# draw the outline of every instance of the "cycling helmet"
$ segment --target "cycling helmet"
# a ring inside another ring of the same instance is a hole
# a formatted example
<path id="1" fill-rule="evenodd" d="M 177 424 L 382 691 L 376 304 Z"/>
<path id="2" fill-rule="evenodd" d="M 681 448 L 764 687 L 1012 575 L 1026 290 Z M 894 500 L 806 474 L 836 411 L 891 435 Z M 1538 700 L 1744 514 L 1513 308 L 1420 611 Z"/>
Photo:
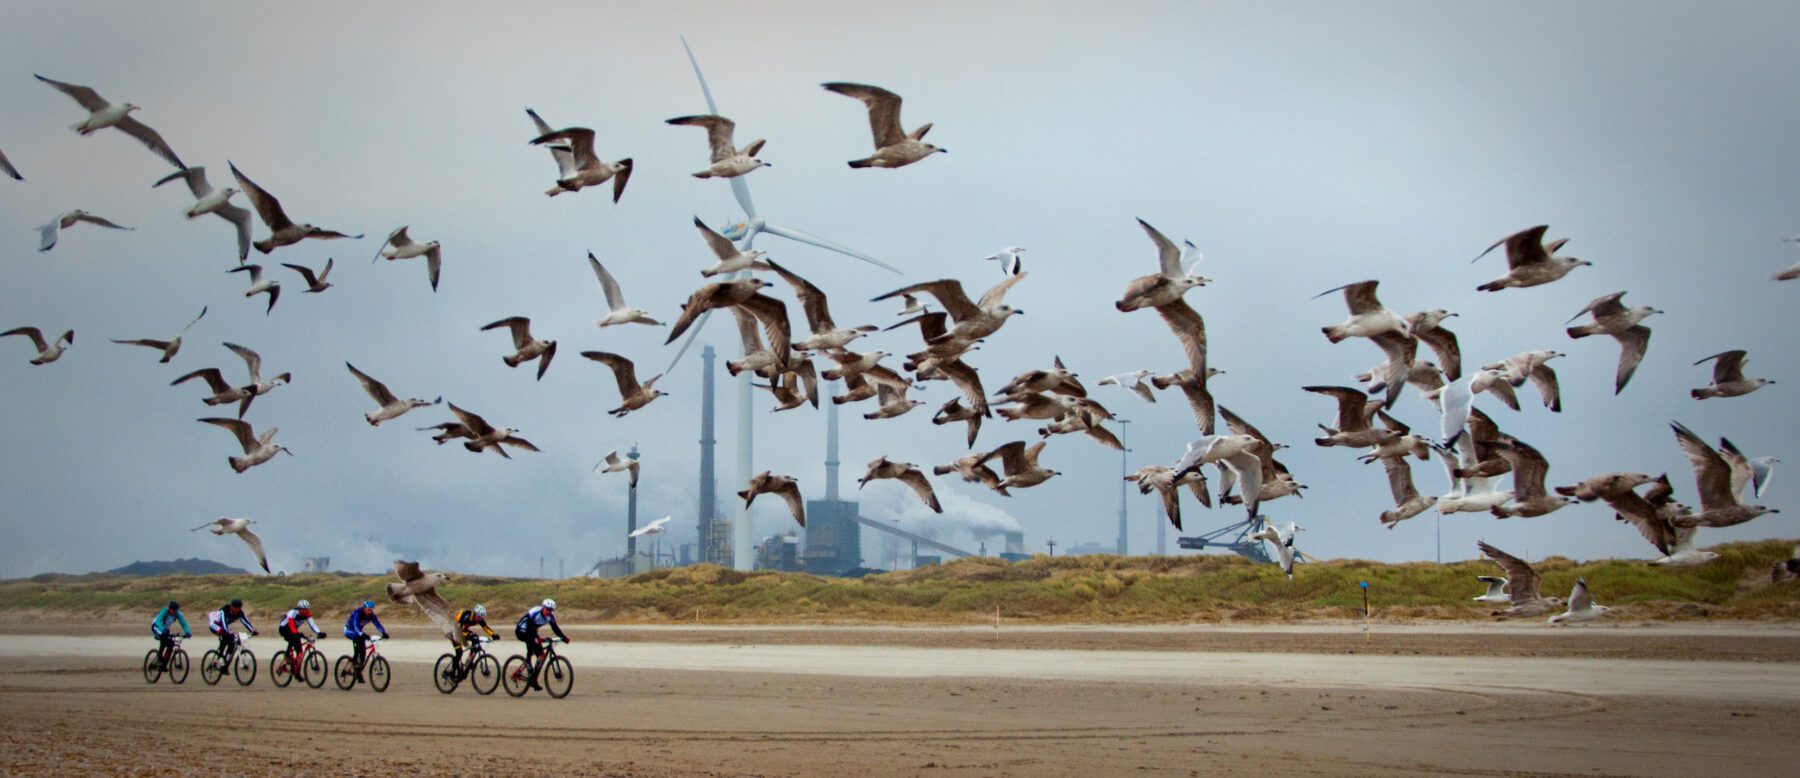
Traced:
<path id="1" fill-rule="evenodd" d="M 487 614 L 487 610 L 484 605 L 478 603 L 473 610 L 474 614 L 479 617 L 485 618 Z"/>
<path id="2" fill-rule="evenodd" d="M 362 608 L 373 609 L 375 606 L 375 602 L 371 600 L 365 600 L 362 604 Z"/>
<path id="3" fill-rule="evenodd" d="M 542 601 L 541 605 L 544 609 L 551 610 L 556 610 L 556 602 L 552 599 L 546 599 Z"/>
<path id="4" fill-rule="evenodd" d="M 179 603 L 175 601 L 169 601 L 167 604 L 167 609 L 173 611 L 178 611 L 180 607 Z"/>
<path id="5" fill-rule="evenodd" d="M 231 608 L 242 608 L 243 604 L 241 599 L 234 598 L 229 604 Z"/>
<path id="6" fill-rule="evenodd" d="M 301 599 L 296 604 L 296 609 L 309 610 L 310 608 L 310 602 L 305 599 Z"/>

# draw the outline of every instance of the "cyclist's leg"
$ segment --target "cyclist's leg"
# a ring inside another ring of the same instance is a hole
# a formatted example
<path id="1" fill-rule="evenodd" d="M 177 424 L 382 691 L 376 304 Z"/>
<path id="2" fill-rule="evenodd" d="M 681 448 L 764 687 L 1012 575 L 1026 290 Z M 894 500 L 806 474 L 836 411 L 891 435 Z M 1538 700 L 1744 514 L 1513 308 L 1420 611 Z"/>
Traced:
<path id="1" fill-rule="evenodd" d="M 235 642 L 235 633 L 228 628 L 217 631 L 216 635 L 218 640 L 218 645 L 217 650 L 222 659 L 230 654 Z"/>

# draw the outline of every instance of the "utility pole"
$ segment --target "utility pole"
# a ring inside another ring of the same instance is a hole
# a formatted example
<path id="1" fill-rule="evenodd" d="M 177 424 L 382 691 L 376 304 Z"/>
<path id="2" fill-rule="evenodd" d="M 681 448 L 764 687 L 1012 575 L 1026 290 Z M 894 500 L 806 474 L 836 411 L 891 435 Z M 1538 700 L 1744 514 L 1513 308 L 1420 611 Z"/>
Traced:
<path id="1" fill-rule="evenodd" d="M 559 572 L 558 578 L 560 579 L 565 577 L 565 569 L 564 565 L 565 559 L 560 557 L 559 558 L 558 570 Z"/>
<path id="2" fill-rule="evenodd" d="M 1053 558 L 1054 556 L 1054 550 L 1057 545 L 1053 538 L 1052 538 L 1047 541 L 1048 551 L 1048 555 Z"/>
<path id="3" fill-rule="evenodd" d="M 1121 556 L 1128 555 L 1128 508 L 1126 482 L 1122 479 L 1128 474 L 1128 456 L 1130 452 L 1128 433 L 1129 420 L 1121 417 L 1114 419 L 1119 423 L 1121 431 L 1121 471 L 1118 530 L 1116 545 L 1116 553 Z"/>

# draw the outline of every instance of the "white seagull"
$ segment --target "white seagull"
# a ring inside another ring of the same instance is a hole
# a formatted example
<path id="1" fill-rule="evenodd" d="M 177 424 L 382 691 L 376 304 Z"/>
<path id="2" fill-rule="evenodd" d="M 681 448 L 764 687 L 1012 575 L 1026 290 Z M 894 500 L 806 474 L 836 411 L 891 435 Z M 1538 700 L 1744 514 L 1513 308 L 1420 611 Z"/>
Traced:
<path id="1" fill-rule="evenodd" d="M 1578 579 L 1572 588 L 1566 612 L 1549 617 L 1548 623 L 1553 625 L 1593 620 L 1611 611 L 1609 607 L 1596 604 L 1583 579 Z"/>
<path id="2" fill-rule="evenodd" d="M 983 258 L 986 260 L 999 261 L 1003 275 L 1016 275 L 1022 271 L 1022 261 L 1020 254 L 1025 251 L 1025 247 L 1015 246 L 1008 246 Z"/>
<path id="3" fill-rule="evenodd" d="M 346 362 L 346 367 L 358 380 L 365 391 L 380 406 L 376 411 L 364 413 L 365 420 L 372 426 L 379 426 L 382 422 L 394 419 L 416 408 L 439 404 L 442 400 L 442 396 L 430 401 L 415 398 L 402 400 L 392 393 L 386 385 L 356 368 L 350 363 Z"/>
<path id="4" fill-rule="evenodd" d="M 1477 580 L 1487 584 L 1487 592 L 1471 599 L 1476 602 L 1499 604 L 1510 604 L 1511 596 L 1505 592 L 1508 581 L 1505 577 L 1487 576 L 1477 576 Z"/>
<path id="5" fill-rule="evenodd" d="M 218 426 L 234 432 L 245 453 L 243 457 L 237 456 L 228 457 L 228 463 L 234 471 L 241 474 L 250 468 L 268 461 L 278 453 L 287 453 L 292 456 L 291 452 L 285 447 L 272 442 L 279 429 L 271 426 L 261 436 L 257 436 L 249 423 L 240 419 L 218 418 L 202 418 L 197 421 Z"/>
<path id="6" fill-rule="evenodd" d="M 1307 556 L 1294 547 L 1295 534 L 1305 529 L 1290 521 L 1284 531 L 1271 524 L 1266 526 L 1260 531 L 1249 537 L 1269 541 L 1275 545 L 1281 569 L 1289 580 L 1293 580 L 1293 570 L 1296 559 Z"/>
<path id="7" fill-rule="evenodd" d="M 629 472 L 629 486 L 636 487 L 638 483 L 640 472 L 640 463 L 638 459 L 630 457 L 621 457 L 616 449 L 607 453 L 601 462 L 597 463 L 593 469 L 604 473 Z M 604 471 L 600 470 L 604 464 Z"/>
<path id="8" fill-rule="evenodd" d="M 416 258 L 421 256 L 426 257 L 429 281 L 433 292 L 437 291 L 441 268 L 441 247 L 438 240 L 421 243 L 413 241 L 408 234 L 408 226 L 403 226 L 391 232 L 372 262 L 379 259 L 398 260 Z"/>
<path id="9" fill-rule="evenodd" d="M 22 326 L 0 333 L 0 337 L 19 335 L 28 337 L 39 352 L 29 363 L 33 365 L 44 365 L 55 361 L 61 357 L 67 346 L 74 342 L 74 330 L 68 330 L 56 339 L 54 343 L 47 341 L 38 327 Z"/>
<path id="10" fill-rule="evenodd" d="M 607 315 L 595 321 L 595 326 L 601 328 L 625 324 L 642 324 L 662 327 L 662 323 L 656 320 L 644 309 L 627 306 L 618 282 L 589 251 L 588 258 L 591 268 L 602 288 L 609 310 Z"/>
<path id="11" fill-rule="evenodd" d="M 186 167 L 166 141 L 153 129 L 128 115 L 141 107 L 128 103 L 114 105 L 105 100 L 92 88 L 58 81 L 34 74 L 36 78 L 69 96 L 89 112 L 90 116 L 70 128 L 84 136 L 109 127 L 115 128 L 133 137 L 161 158 L 178 168 Z"/>
<path id="12" fill-rule="evenodd" d="M 221 517 L 189 531 L 209 530 L 216 536 L 231 534 L 236 535 L 252 550 L 265 573 L 271 573 L 260 537 L 248 528 L 255 520 Z"/>
<path id="13" fill-rule="evenodd" d="M 163 353 L 158 363 L 168 363 L 180 351 L 183 335 L 196 323 L 206 316 L 209 307 L 204 307 L 198 316 L 187 325 L 172 339 L 168 341 L 149 339 L 112 339 L 112 342 L 119 344 L 141 346 L 156 349 Z"/>
<path id="14" fill-rule="evenodd" d="M 265 315 L 271 313 L 280 295 L 280 283 L 273 279 L 264 279 L 263 274 L 263 266 L 256 264 L 243 264 L 226 272 L 228 273 L 243 272 L 249 272 L 251 284 L 244 292 L 244 297 L 248 298 L 258 294 L 267 293 L 269 297 Z"/>
<path id="15" fill-rule="evenodd" d="M 703 277 L 731 274 L 743 270 L 770 270 L 769 264 L 758 260 L 767 255 L 765 251 L 754 249 L 741 252 L 732 241 L 706 225 L 695 215 L 693 223 L 718 260 L 712 267 L 700 271 Z"/>
<path id="16" fill-rule="evenodd" d="M 61 230 L 71 228 L 80 221 L 115 230 L 134 230 L 135 228 L 125 227 L 80 209 L 75 209 L 63 213 L 38 228 L 40 235 L 39 252 L 48 252 L 57 245 Z"/>
<path id="17" fill-rule="evenodd" d="M 183 179 L 196 201 L 184 211 L 185 218 L 191 220 L 208 213 L 214 214 L 234 225 L 236 229 L 239 261 L 243 262 L 247 257 L 252 241 L 252 215 L 249 210 L 230 204 L 229 200 L 241 190 L 230 187 L 215 191 L 207 179 L 204 165 L 177 171 L 155 182 L 153 188 L 158 187 L 177 179 Z"/>
<path id="18" fill-rule="evenodd" d="M 633 538 L 657 534 L 661 534 L 666 532 L 666 525 L 672 520 L 672 516 L 666 515 L 628 534 L 628 537 Z"/>

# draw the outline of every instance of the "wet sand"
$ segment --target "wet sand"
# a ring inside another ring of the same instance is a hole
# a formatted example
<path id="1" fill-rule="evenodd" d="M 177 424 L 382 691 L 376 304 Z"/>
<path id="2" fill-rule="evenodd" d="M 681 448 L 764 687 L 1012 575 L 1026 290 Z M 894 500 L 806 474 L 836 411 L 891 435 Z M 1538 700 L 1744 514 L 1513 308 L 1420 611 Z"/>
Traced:
<path id="1" fill-rule="evenodd" d="M 255 685 L 206 687 L 196 671 L 184 686 L 146 685 L 137 669 L 149 638 L 124 634 L 78 637 L 0 630 L 0 726 L 10 772 L 129 771 L 161 764 L 179 772 L 286 773 L 308 768 L 344 773 L 346 753 L 380 754 L 351 761 L 370 773 L 549 771 L 620 775 L 1197 775 L 1251 772 L 1285 775 L 1567 774 L 1624 775 L 1782 774 L 1800 755 L 1800 631 L 1777 625 L 1705 625 L 1550 631 L 1490 627 L 1393 630 L 1427 655 L 1338 652 L 1336 628 L 1045 628 L 1017 632 L 1033 648 L 964 646 L 976 629 L 590 628 L 572 632 L 577 684 L 569 699 L 480 697 L 465 687 L 446 697 L 431 687 L 428 667 L 444 644 L 410 628 L 382 649 L 397 664 L 391 691 L 275 688 L 267 680 L 267 657 L 279 640 L 253 640 L 264 665 Z M 1750 660 L 1616 658 L 1613 640 L 1713 645 L 1721 656 L 1745 640 L 1770 642 Z M 1234 650 L 1069 647 L 1100 636 L 1114 642 L 1231 639 Z M 1478 647 L 1508 640 L 1550 656 L 1495 655 Z M 1275 651 L 1250 648 L 1265 639 L 1315 649 Z M 344 653 L 349 643 L 329 639 L 327 653 Z"/>

